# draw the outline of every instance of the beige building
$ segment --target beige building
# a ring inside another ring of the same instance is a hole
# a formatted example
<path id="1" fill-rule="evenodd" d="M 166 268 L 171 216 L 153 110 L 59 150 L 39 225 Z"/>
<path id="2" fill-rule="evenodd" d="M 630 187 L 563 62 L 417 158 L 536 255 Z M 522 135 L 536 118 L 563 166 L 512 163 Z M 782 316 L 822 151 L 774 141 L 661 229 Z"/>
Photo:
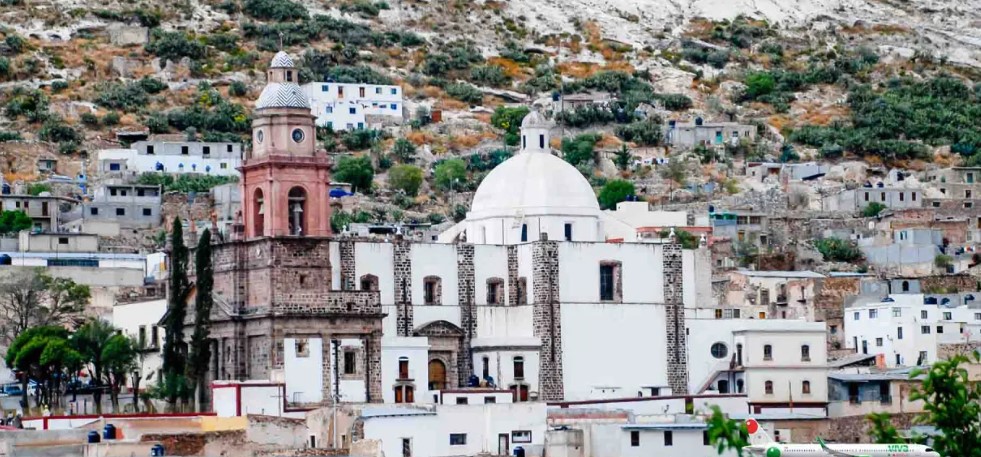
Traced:
<path id="1" fill-rule="evenodd" d="M 24 231 L 19 234 L 19 250 L 22 252 L 51 252 L 72 253 L 87 252 L 85 253 L 97 252 L 99 248 L 98 236 L 94 234 L 78 233 L 35 233 Z"/>

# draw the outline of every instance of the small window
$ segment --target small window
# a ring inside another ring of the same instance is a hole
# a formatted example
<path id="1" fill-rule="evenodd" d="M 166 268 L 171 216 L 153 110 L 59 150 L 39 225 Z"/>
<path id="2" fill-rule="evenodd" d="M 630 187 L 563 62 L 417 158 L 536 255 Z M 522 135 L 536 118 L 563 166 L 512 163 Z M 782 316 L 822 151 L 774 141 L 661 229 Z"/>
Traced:
<path id="1" fill-rule="evenodd" d="M 768 344 L 767 344 L 763 346 L 763 356 L 764 360 L 769 361 L 773 360 L 772 359 L 772 346 Z"/>
<path id="2" fill-rule="evenodd" d="M 713 357 L 717 359 L 721 359 L 725 358 L 728 354 L 728 349 L 725 344 L 720 342 L 716 342 L 711 346 L 710 350 Z"/>
<path id="3" fill-rule="evenodd" d="M 333 107 L 331 106 L 326 106 L 325 109 L 326 114 L 332 114 L 333 112 Z"/>
<path id="4" fill-rule="evenodd" d="M 150 208 L 143 208 L 142 211 L 143 216 L 152 216 L 152 209 Z"/>
<path id="5" fill-rule="evenodd" d="M 932 207 L 939 208 L 941 206 L 939 201 L 935 201 L 931 202 Z"/>
<path id="6" fill-rule="evenodd" d="M 94 207 L 91 207 L 90 210 L 90 215 L 98 215 L 98 208 Z"/>
<path id="7" fill-rule="evenodd" d="M 293 72 L 291 71 L 286 71 L 286 81 L 288 82 L 292 82 L 293 80 Z"/>
<path id="8" fill-rule="evenodd" d="M 181 146 L 181 154 L 184 155 L 189 155 L 189 146 Z"/>
<path id="9" fill-rule="evenodd" d="M 458 433 L 450 434 L 450 446 L 459 446 L 466 445 L 467 438 L 467 434 Z"/>
<path id="10" fill-rule="evenodd" d="M 810 394 L 811 392 L 811 386 L 809 381 L 806 380 L 802 382 L 802 393 L 805 394 Z"/>
<path id="11" fill-rule="evenodd" d="M 381 87 L 376 87 L 375 90 L 375 94 L 381 94 L 382 92 L 382 91 Z"/>
<path id="12" fill-rule="evenodd" d="M 714 312 L 716 320 L 717 319 L 722 319 L 723 317 L 723 310 L 719 309 L 716 309 Z"/>
<path id="13" fill-rule="evenodd" d="M 305 338 L 296 339 L 294 344 L 295 348 L 296 357 L 301 358 L 305 358 L 309 357 L 309 347 L 308 342 Z"/>
<path id="14" fill-rule="evenodd" d="M 877 347 L 882 347 L 883 345 L 883 338 L 879 337 L 880 338 L 876 338 L 875 342 Z"/>
<path id="15" fill-rule="evenodd" d="M 456 397 L 455 404 L 460 405 L 466 405 L 469 403 L 467 397 Z"/>
<path id="16" fill-rule="evenodd" d="M 513 367 L 514 377 L 516 380 L 520 380 L 524 379 L 524 358 L 521 356 L 515 356 L 513 359 Z"/>
<path id="17" fill-rule="evenodd" d="M 323 84 L 325 85 L 321 85 L 321 91 L 324 92 L 328 92 L 329 90 L 329 85 Z"/>
<path id="18" fill-rule="evenodd" d="M 228 144 L 226 147 L 226 151 L 229 152 L 233 152 L 233 146 L 232 144 Z"/>
<path id="19" fill-rule="evenodd" d="M 398 375 L 400 380 L 404 380 L 409 379 L 409 361 L 407 357 L 400 357 L 398 361 Z"/>
<path id="20" fill-rule="evenodd" d="M 977 320 L 981 321 L 981 313 L 974 313 L 974 319 Z"/>
<path id="21" fill-rule="evenodd" d="M 943 320 L 952 320 L 952 312 L 943 312 Z"/>
<path id="22" fill-rule="evenodd" d="M 155 154 L 154 153 L 154 146 L 152 145 L 147 145 L 146 148 L 146 154 L 151 155 Z"/>
<path id="23" fill-rule="evenodd" d="M 885 202 L 886 200 L 886 194 L 885 192 L 881 192 L 880 194 L 880 198 L 882 202 Z"/>
<path id="24" fill-rule="evenodd" d="M 903 340 L 903 327 L 897 327 L 897 339 L 901 340 L 902 338 Z"/>
<path id="25" fill-rule="evenodd" d="M 226 169 L 228 168 L 228 164 L 224 162 L 221 162 L 220 165 L 220 169 Z"/>
<path id="26" fill-rule="evenodd" d="M 518 444 L 527 444 L 532 442 L 532 432 L 529 430 L 520 430 L 518 431 L 512 431 L 511 434 L 512 442 Z"/>
<path id="27" fill-rule="evenodd" d="M 349 110 L 349 114 L 356 114 L 356 108 L 354 107 L 350 107 Z"/>
<path id="28" fill-rule="evenodd" d="M 397 104 L 390 104 L 390 109 L 393 110 L 397 110 L 398 108 L 397 109 Z"/>
<path id="29" fill-rule="evenodd" d="M 487 304 L 492 305 L 500 305 L 504 304 L 504 299 L 503 280 L 499 278 L 491 278 L 487 280 Z"/>
<path id="30" fill-rule="evenodd" d="M 836 325 L 829 325 L 829 331 L 831 335 L 836 335 L 838 332 L 838 326 Z"/>
<path id="31" fill-rule="evenodd" d="M 901 317 L 902 315 L 902 309 L 900 308 L 894 308 L 896 307 L 892 308 L 892 316 L 895 317 Z"/>
<path id="32" fill-rule="evenodd" d="M 921 334 L 929 334 L 931 333 L 930 326 L 926 325 L 922 326 L 921 327 Z"/>
<path id="33" fill-rule="evenodd" d="M 969 198 L 968 199 L 972 197 L 972 191 L 970 190 L 965 190 L 965 198 Z"/>
<path id="34" fill-rule="evenodd" d="M 936 328 L 936 333 L 939 334 L 943 334 L 944 332 L 944 328 L 942 325 L 938 325 Z"/>
<path id="35" fill-rule="evenodd" d="M 971 202 L 964 202 L 963 205 L 963 207 L 968 209 L 973 207 L 973 203 Z"/>
<path id="36" fill-rule="evenodd" d="M 630 433 L 631 447 L 639 447 L 640 445 L 640 435 L 639 431 L 631 431 Z"/>
<path id="37" fill-rule="evenodd" d="M 877 317 L 877 309 L 870 309 L 868 313 L 870 319 L 876 319 Z"/>
<path id="38" fill-rule="evenodd" d="M 343 370 L 344 374 L 348 375 L 352 375 L 356 373 L 356 352 L 352 350 L 348 350 L 344 352 L 343 366 Z"/>
<path id="39" fill-rule="evenodd" d="M 116 208 L 116 210 L 115 211 L 117 216 L 125 216 L 125 209 L 123 208 Z"/>
<path id="40" fill-rule="evenodd" d="M 521 242 L 527 242 L 528 240 L 528 229 L 527 224 L 522 224 L 521 229 Z"/>
<path id="41" fill-rule="evenodd" d="M 110 196 L 117 196 L 117 189 L 113 188 L 109 188 Z"/>
<path id="42" fill-rule="evenodd" d="M 539 148 L 541 149 L 545 149 L 545 136 L 542 134 L 540 134 L 539 137 Z"/>
<path id="43" fill-rule="evenodd" d="M 860 320 L 860 312 L 857 312 L 857 311 L 853 313 L 853 320 L 857 321 Z"/>
<path id="44" fill-rule="evenodd" d="M 704 430 L 702 434 L 703 442 L 703 446 L 707 446 L 711 445 L 709 434 L 707 430 Z"/>
<path id="45" fill-rule="evenodd" d="M 202 149 L 202 154 L 205 155 L 209 155 L 210 153 L 210 146 L 203 146 Z"/>
<path id="46" fill-rule="evenodd" d="M 573 232 L 573 228 L 571 223 L 565 223 L 564 226 L 564 236 L 566 241 L 572 241 Z"/>
<path id="47" fill-rule="evenodd" d="M 484 400 L 484 404 L 496 404 L 496 397 L 490 396 L 485 396 L 483 400 Z"/>
<path id="48" fill-rule="evenodd" d="M 773 393 L 773 382 L 768 380 L 764 383 L 765 390 L 765 394 L 770 395 L 774 394 Z"/>
<path id="49" fill-rule="evenodd" d="M 119 171 L 120 169 L 120 164 L 118 163 L 110 163 L 109 166 L 109 170 L 112 171 Z"/>
<path id="50" fill-rule="evenodd" d="M 396 95 L 397 94 L 397 90 L 396 88 L 392 88 L 391 87 L 390 92 L 392 95 Z"/>
<path id="51" fill-rule="evenodd" d="M 59 237 L 58 241 L 59 243 L 59 245 L 68 245 L 69 243 L 69 238 L 67 237 Z"/>
<path id="52" fill-rule="evenodd" d="M 911 195 L 911 199 L 912 201 L 916 201 L 917 199 L 917 194 L 916 192 L 912 192 Z"/>
<path id="53" fill-rule="evenodd" d="M 904 192 L 900 192 L 899 195 L 899 201 L 905 201 L 905 194 Z"/>
<path id="54" fill-rule="evenodd" d="M 801 360 L 804 361 L 810 361 L 810 350 L 809 345 L 802 345 L 801 348 Z"/>
<path id="55" fill-rule="evenodd" d="M 667 430 L 663 432 L 664 446 L 673 446 L 673 432 L 668 430 Z"/>
<path id="56" fill-rule="evenodd" d="M 921 319 L 928 319 L 928 311 L 926 310 L 921 310 Z"/>
<path id="57" fill-rule="evenodd" d="M 141 197 L 145 196 L 145 193 L 144 189 L 137 189 L 137 196 Z"/>

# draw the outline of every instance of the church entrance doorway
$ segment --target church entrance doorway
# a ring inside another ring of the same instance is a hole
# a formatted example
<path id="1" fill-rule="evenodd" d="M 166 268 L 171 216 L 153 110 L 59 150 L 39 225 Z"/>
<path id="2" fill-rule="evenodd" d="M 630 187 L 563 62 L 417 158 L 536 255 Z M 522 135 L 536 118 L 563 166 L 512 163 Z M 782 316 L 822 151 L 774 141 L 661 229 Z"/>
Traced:
<path id="1" fill-rule="evenodd" d="M 429 390 L 442 390 L 446 388 L 446 366 L 441 360 L 435 359 L 429 362 L 428 370 L 429 374 Z"/>

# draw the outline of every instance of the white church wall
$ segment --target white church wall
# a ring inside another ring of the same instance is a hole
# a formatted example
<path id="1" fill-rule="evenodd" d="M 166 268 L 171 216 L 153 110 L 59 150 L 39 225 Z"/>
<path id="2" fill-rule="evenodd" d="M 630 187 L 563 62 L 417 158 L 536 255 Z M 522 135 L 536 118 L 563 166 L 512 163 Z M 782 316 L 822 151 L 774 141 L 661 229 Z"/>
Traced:
<path id="1" fill-rule="evenodd" d="M 518 276 L 526 278 L 526 285 L 527 303 L 534 304 L 534 293 L 535 287 L 534 282 L 533 257 L 533 244 L 524 244 L 517 246 L 518 268 Z"/>
<path id="2" fill-rule="evenodd" d="M 411 273 L 412 291 L 412 302 L 418 304 L 425 304 L 425 286 L 424 279 L 428 276 L 435 276 L 441 279 L 441 295 L 440 302 L 444 305 L 458 305 L 458 275 L 456 246 L 452 244 L 439 244 L 429 243 L 413 245 L 411 252 L 412 269 Z"/>
<path id="3" fill-rule="evenodd" d="M 364 379 L 363 367 L 364 361 L 363 342 L 359 339 L 352 338 L 350 339 L 340 339 L 338 342 L 339 346 L 335 355 L 334 351 L 331 351 L 331 367 L 337 366 L 338 390 L 341 402 L 363 402 L 367 401 L 366 387 Z M 358 351 L 355 363 L 357 367 L 355 376 L 346 376 L 344 373 L 344 353 L 348 350 Z"/>
<path id="4" fill-rule="evenodd" d="M 475 293 L 475 300 L 478 305 L 487 305 L 487 280 L 491 278 L 497 278 L 504 281 L 504 292 L 500 298 L 502 304 L 508 304 L 507 297 L 507 250 L 505 247 L 496 245 L 476 245 L 474 253 Z"/>
<path id="5" fill-rule="evenodd" d="M 709 376 L 717 370 L 728 369 L 730 357 L 736 352 L 733 331 L 745 328 L 758 322 L 764 325 L 768 322 L 774 322 L 775 326 L 777 321 L 754 321 L 739 319 L 686 319 L 687 335 L 687 345 L 689 380 L 689 392 L 696 394 L 707 381 Z M 720 359 L 714 357 L 711 353 L 711 346 L 716 343 L 722 343 L 726 349 L 726 356 Z"/>
<path id="6" fill-rule="evenodd" d="M 607 304 L 574 303 L 563 305 L 561 314 L 562 336 L 563 375 L 566 400 L 584 400 L 604 395 L 610 398 L 615 397 L 634 396 L 645 387 L 667 387 L 666 359 L 665 308 L 659 305 Z"/>
<path id="7" fill-rule="evenodd" d="M 594 243 L 560 243 L 559 248 L 561 302 L 582 303 L 598 302 L 600 290 L 599 265 L 603 261 L 621 261 L 622 286 L 623 288 L 622 303 L 664 303 L 662 250 L 660 246 L 649 244 Z"/>
<path id="8" fill-rule="evenodd" d="M 486 361 L 488 373 L 494 380 L 498 388 L 507 389 L 514 384 L 527 384 L 530 392 L 538 392 L 539 366 L 539 353 L 537 349 L 506 349 L 504 345 L 498 348 L 486 346 L 474 349 L 473 364 L 476 376 L 483 378 L 484 365 Z M 519 379 L 515 377 L 515 357 L 523 357 L 524 376 Z M 476 340 L 478 344 L 483 344 L 480 340 Z"/>
<path id="9" fill-rule="evenodd" d="M 329 257 L 330 265 L 337 267 L 331 269 L 331 289 L 338 290 L 341 288 L 340 271 L 339 265 L 341 264 L 340 261 L 339 242 L 329 242 Z"/>
<path id="10" fill-rule="evenodd" d="M 443 304 L 445 305 L 425 306 L 414 306 L 413 311 L 414 326 L 418 328 L 428 323 L 440 320 L 446 321 L 458 326 L 461 326 L 461 309 L 459 306 Z"/>
<path id="11" fill-rule="evenodd" d="M 284 353 L 284 366 L 287 400 L 296 403 L 311 403 L 323 401 L 323 379 L 321 375 L 323 363 L 323 342 L 321 338 L 285 338 L 283 347 Z M 297 344 L 298 340 L 302 342 L 300 346 L 307 346 L 304 348 L 298 348 Z M 297 352 L 298 349 L 305 349 L 302 354 Z"/>
<path id="12" fill-rule="evenodd" d="M 363 275 L 370 274 L 377 276 L 378 280 L 381 304 L 392 304 L 396 303 L 394 279 L 394 252 L 393 245 L 389 243 L 368 242 L 355 244 L 355 275 L 356 287 L 360 289 L 360 279 Z M 333 269 L 339 272 L 340 268 Z M 336 265 L 340 265 L 339 260 Z M 389 327 L 385 327 L 387 332 Z"/>
<path id="13" fill-rule="evenodd" d="M 395 403 L 394 387 L 399 378 L 399 360 L 404 357 L 409 360 L 408 374 L 414 386 L 415 392 L 414 399 L 416 403 L 427 403 L 432 401 L 431 396 L 427 395 L 428 387 L 428 352 L 429 348 L 428 339 L 424 337 L 383 337 L 382 342 L 382 352 L 381 356 L 382 370 L 382 382 L 383 398 L 385 403 Z"/>
<path id="14" fill-rule="evenodd" d="M 525 338 L 533 336 L 533 305 L 504 307 L 494 306 L 480 306 L 476 308 L 477 320 L 477 338 Z"/>

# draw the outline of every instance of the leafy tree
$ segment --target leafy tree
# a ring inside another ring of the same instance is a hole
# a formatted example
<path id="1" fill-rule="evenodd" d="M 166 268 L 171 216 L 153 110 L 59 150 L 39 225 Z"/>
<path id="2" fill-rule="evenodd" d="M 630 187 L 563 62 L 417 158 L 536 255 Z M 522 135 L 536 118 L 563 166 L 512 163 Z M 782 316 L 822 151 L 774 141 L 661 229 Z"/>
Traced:
<path id="1" fill-rule="evenodd" d="M 214 280 L 211 251 L 211 237 L 210 230 L 205 229 L 200 238 L 195 253 L 196 282 L 195 287 L 195 312 L 194 329 L 191 337 L 189 358 L 187 366 L 187 377 L 193 383 L 195 411 L 200 411 L 199 400 L 211 357 L 209 337 L 210 333 L 210 316 L 213 303 L 213 290 Z"/>
<path id="2" fill-rule="evenodd" d="M 374 169 L 370 157 L 365 155 L 354 157 L 342 157 L 335 167 L 333 175 L 335 179 L 351 184 L 354 191 L 367 192 L 371 191 L 374 174 Z"/>
<path id="3" fill-rule="evenodd" d="M 883 211 L 888 207 L 882 203 L 876 202 L 871 202 L 861 211 L 862 217 L 875 217 L 879 215 Z"/>
<path id="4" fill-rule="evenodd" d="M 709 441 L 717 450 L 720 455 L 728 451 L 734 451 L 738 457 L 742 457 L 743 453 L 743 448 L 749 445 L 749 434 L 745 423 L 727 418 L 718 406 L 712 405 L 712 414 L 707 421 L 707 432 Z"/>
<path id="5" fill-rule="evenodd" d="M 616 131 L 616 135 L 625 141 L 630 141 L 643 146 L 656 146 L 662 143 L 663 138 L 663 134 L 660 117 L 652 116 L 650 118 L 625 125 L 617 127 Z"/>
<path id="6" fill-rule="evenodd" d="M 512 107 L 499 106 L 495 110 L 491 117 L 491 124 L 495 127 L 502 129 L 505 133 L 505 143 L 509 146 L 514 146 L 518 145 L 520 140 L 519 135 L 520 126 L 523 118 L 531 111 L 526 106 Z"/>
<path id="7" fill-rule="evenodd" d="M 41 140 L 60 143 L 79 143 L 83 139 L 81 134 L 75 129 L 58 116 L 49 116 L 42 126 L 38 133 Z"/>
<path id="8" fill-rule="evenodd" d="M 30 122 L 38 122 L 42 121 L 48 117 L 48 111 L 49 101 L 47 95 L 43 92 L 39 90 L 30 90 L 20 87 L 16 87 L 11 92 L 5 104 L 5 112 L 7 116 L 13 119 L 23 116 Z"/>
<path id="9" fill-rule="evenodd" d="M 501 66 L 495 65 L 481 65 L 471 69 L 470 76 L 470 80 L 476 83 L 488 86 L 497 87 L 502 87 L 510 84 L 510 77 L 506 74 Z"/>
<path id="10" fill-rule="evenodd" d="M 953 257 L 943 254 L 937 254 L 934 261 L 936 267 L 941 269 L 945 269 L 949 267 L 953 264 Z"/>
<path id="11" fill-rule="evenodd" d="M 10 341 L 4 360 L 7 366 L 13 369 L 21 371 L 26 375 L 20 378 L 22 390 L 21 406 L 25 408 L 29 407 L 28 398 L 28 385 L 30 380 L 35 380 L 41 386 L 43 399 L 47 399 L 47 392 L 50 387 L 51 369 L 49 363 L 54 361 L 50 351 L 46 360 L 42 361 L 42 356 L 49 345 L 56 345 L 67 338 L 68 334 L 64 327 L 57 325 L 42 325 L 27 328 L 17 334 L 16 338 Z"/>
<path id="12" fill-rule="evenodd" d="M 395 141 L 391 152 L 403 163 L 408 163 L 414 160 L 416 152 L 416 147 L 412 142 L 404 138 L 400 138 Z"/>
<path id="13" fill-rule="evenodd" d="M 76 284 L 71 279 L 51 277 L 41 268 L 26 270 L 19 270 L 4 277 L 0 285 L 0 344 L 9 344 L 16 336 L 32 327 L 54 325 L 66 325 L 74 322 L 90 299 L 90 290 L 88 286 Z"/>
<path id="14" fill-rule="evenodd" d="M 114 411 L 119 412 L 119 394 L 127 377 L 137 366 L 136 362 L 137 356 L 136 345 L 130 337 L 120 334 L 113 334 L 107 341 L 102 350 L 102 359 L 105 364 L 105 368 L 112 406 Z"/>
<path id="15" fill-rule="evenodd" d="M 92 319 L 82 326 L 72 336 L 71 341 L 73 345 L 82 355 L 87 364 L 91 364 L 91 379 L 96 388 L 93 395 L 97 413 L 102 413 L 102 406 L 101 402 L 102 392 L 101 386 L 108 375 L 106 369 L 106 363 L 103 356 L 107 344 L 115 334 L 116 330 L 112 325 L 102 319 Z"/>
<path id="16" fill-rule="evenodd" d="M 625 144 L 622 144 L 620 150 L 615 153 L 614 162 L 618 169 L 622 171 L 626 170 L 629 167 L 632 157 L 629 150 Z"/>
<path id="17" fill-rule="evenodd" d="M 670 180 L 682 187 L 686 185 L 686 179 L 688 175 L 688 166 L 686 162 L 676 157 L 669 160 L 667 164 L 662 165 L 660 168 L 660 176 L 664 179 Z"/>
<path id="18" fill-rule="evenodd" d="M 862 259 L 862 252 L 851 242 L 837 238 L 831 237 L 818 240 L 814 242 L 815 247 L 822 255 L 825 261 L 840 262 L 854 262 Z"/>
<path id="19" fill-rule="evenodd" d="M 355 129 L 344 133 L 341 140 L 345 147 L 350 151 L 362 150 L 370 148 L 381 135 L 379 131 L 364 129 Z"/>
<path id="20" fill-rule="evenodd" d="M 885 411 L 881 413 L 871 413 L 865 417 L 870 423 L 870 436 L 875 443 L 882 444 L 887 444 L 902 443 L 906 441 L 898 432 L 896 428 L 891 423 L 891 415 Z"/>
<path id="21" fill-rule="evenodd" d="M 210 191 L 214 187 L 226 184 L 237 182 L 237 177 L 232 176 L 197 174 L 187 174 L 173 175 L 162 172 L 144 172 L 137 179 L 138 184 L 151 185 L 158 185 L 162 187 L 164 191 L 169 192 L 174 191 L 184 193 L 196 192 L 201 193 Z"/>
<path id="22" fill-rule="evenodd" d="M 289 0 L 246 0 L 241 9 L 247 14 L 255 18 L 277 21 L 291 21 L 299 19 L 305 19 L 309 16 L 306 7 L 299 3 Z"/>
<path id="23" fill-rule="evenodd" d="M 626 201 L 628 197 L 636 195 L 634 184 L 630 181 L 617 179 L 610 181 L 605 184 L 600 192 L 598 199 L 600 206 L 604 209 L 615 209 L 618 202 Z"/>
<path id="24" fill-rule="evenodd" d="M 240 97 L 244 96 L 248 93 L 248 89 L 244 82 L 240 81 L 233 81 L 229 87 L 229 95 L 234 96 Z"/>
<path id="25" fill-rule="evenodd" d="M 179 31 L 165 31 L 158 28 L 153 30 L 150 41 L 145 46 L 146 51 L 163 59 L 177 61 L 184 57 L 187 57 L 193 60 L 200 59 L 205 56 L 205 45 L 201 42 L 193 39 L 183 32 Z"/>
<path id="26" fill-rule="evenodd" d="M 182 228 L 182 223 L 179 217 L 175 217 L 172 228 L 171 240 L 169 277 L 168 306 L 165 318 L 165 338 L 163 352 L 163 370 L 167 390 L 166 394 L 168 403 L 172 405 L 176 402 L 179 392 L 176 384 L 183 384 L 186 365 L 186 360 L 184 354 L 184 323 L 187 310 L 186 301 L 189 289 L 189 284 L 187 272 L 188 256 L 188 250 L 184 243 Z"/>
<path id="27" fill-rule="evenodd" d="M 699 244 L 699 238 L 687 231 L 683 230 L 675 230 L 675 242 L 681 245 L 683 249 L 696 249 Z M 667 238 L 671 235 L 671 230 L 663 230 L 658 234 L 661 239 Z"/>
<path id="28" fill-rule="evenodd" d="M 747 75 L 744 80 L 746 87 L 742 96 L 750 100 L 754 100 L 774 92 L 776 86 L 776 82 L 774 76 L 768 72 L 752 72 Z"/>
<path id="29" fill-rule="evenodd" d="M 455 187 L 459 190 L 459 182 L 465 182 L 467 174 L 467 168 L 466 164 L 462 159 L 456 158 L 451 158 L 441 162 L 435 167 L 434 174 L 435 185 L 442 190 L 451 190 Z"/>
<path id="30" fill-rule="evenodd" d="M 416 196 L 423 181 L 423 171 L 418 167 L 410 165 L 397 165 L 388 170 L 388 178 L 389 186 L 394 189 L 403 191 L 407 196 Z"/>
<path id="31" fill-rule="evenodd" d="M 12 234 L 17 233 L 23 230 L 27 230 L 33 227 L 33 220 L 22 210 L 14 210 L 12 211 L 0 211 L 0 233 L 5 234 Z"/>
<path id="32" fill-rule="evenodd" d="M 451 97 L 472 105 L 481 103 L 483 99 L 483 93 L 478 89 L 470 84 L 462 83 L 453 83 L 447 85 L 445 88 L 446 94 Z"/>
<path id="33" fill-rule="evenodd" d="M 575 166 L 582 164 L 592 164 L 595 159 L 595 153 L 594 149 L 596 144 L 602 137 L 597 134 L 581 134 L 571 139 L 565 138 L 562 140 L 561 147 L 565 160 Z"/>

